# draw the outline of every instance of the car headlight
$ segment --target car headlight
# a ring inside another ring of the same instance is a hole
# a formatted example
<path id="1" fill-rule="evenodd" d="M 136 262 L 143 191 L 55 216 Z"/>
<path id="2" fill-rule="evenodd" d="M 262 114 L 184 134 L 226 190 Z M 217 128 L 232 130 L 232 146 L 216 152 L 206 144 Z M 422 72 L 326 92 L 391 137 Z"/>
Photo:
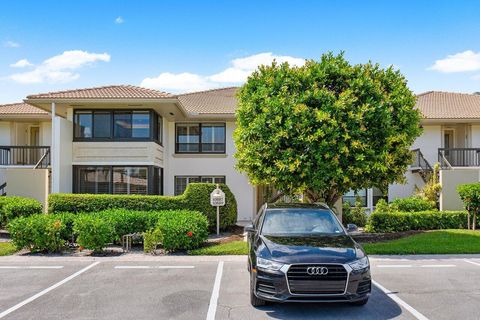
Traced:
<path id="1" fill-rule="evenodd" d="M 367 257 L 363 257 L 363 258 L 356 260 L 348 264 L 353 270 L 354 271 L 358 271 L 366 269 L 369 267 L 369 261 Z"/>
<path id="2" fill-rule="evenodd" d="M 284 264 L 270 260 L 269 260 L 262 258 L 257 258 L 257 268 L 262 270 L 271 271 L 277 271 L 281 269 L 282 268 Z"/>

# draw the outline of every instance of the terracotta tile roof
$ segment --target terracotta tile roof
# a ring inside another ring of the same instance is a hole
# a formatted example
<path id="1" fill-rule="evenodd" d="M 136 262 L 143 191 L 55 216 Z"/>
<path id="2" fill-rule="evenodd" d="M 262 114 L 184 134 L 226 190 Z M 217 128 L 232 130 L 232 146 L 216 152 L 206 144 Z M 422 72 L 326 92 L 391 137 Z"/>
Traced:
<path id="1" fill-rule="evenodd" d="M 113 86 L 108 86 L 62 91 L 37 94 L 27 96 L 27 99 L 137 99 L 152 99 L 171 98 L 175 96 L 165 92 L 129 85 L 111 85 Z"/>
<path id="2" fill-rule="evenodd" d="M 480 95 L 474 94 L 457 93 L 436 91 L 430 91 L 417 95 L 417 102 L 416 106 L 422 113 L 425 119 L 480 119 Z"/>
<path id="3" fill-rule="evenodd" d="M 178 95 L 178 99 L 189 113 L 208 114 L 235 114 L 237 107 L 237 100 L 235 96 L 238 87 L 228 87 L 226 88 L 214 89 L 205 91 L 182 94 Z"/>
<path id="4" fill-rule="evenodd" d="M 20 102 L 22 103 L 16 103 L 10 104 L 0 105 L 0 115 L 15 115 L 19 114 L 28 115 L 46 115 L 49 113 L 39 108 L 38 108 L 26 103 Z"/>

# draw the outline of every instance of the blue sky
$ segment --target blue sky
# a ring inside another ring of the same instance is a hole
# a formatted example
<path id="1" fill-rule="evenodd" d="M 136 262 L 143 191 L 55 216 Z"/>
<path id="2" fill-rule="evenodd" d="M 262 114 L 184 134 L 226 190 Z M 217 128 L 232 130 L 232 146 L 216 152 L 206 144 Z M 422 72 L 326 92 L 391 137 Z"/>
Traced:
<path id="1" fill-rule="evenodd" d="M 65 1 L 19 1 L 0 1 L 0 103 L 15 102 L 32 93 L 113 84 L 143 85 L 171 92 L 193 91 L 207 88 L 240 84 L 256 64 L 267 62 L 274 58 L 300 65 L 304 59 L 318 59 L 323 52 L 344 50 L 347 58 L 353 63 L 373 61 L 385 66 L 394 64 L 407 77 L 411 89 L 417 93 L 429 90 L 468 92 L 480 91 L 480 1 L 246 1 L 103 1 L 99 0 Z"/>

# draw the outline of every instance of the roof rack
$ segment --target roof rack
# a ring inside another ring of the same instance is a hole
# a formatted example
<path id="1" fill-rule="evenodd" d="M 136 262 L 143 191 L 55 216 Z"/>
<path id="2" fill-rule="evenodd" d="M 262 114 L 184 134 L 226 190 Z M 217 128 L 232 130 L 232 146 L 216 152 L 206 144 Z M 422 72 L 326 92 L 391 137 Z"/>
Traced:
<path id="1" fill-rule="evenodd" d="M 318 202 L 314 203 L 265 203 L 265 208 L 318 208 L 330 210 L 330 207 L 326 204 L 322 202 Z"/>

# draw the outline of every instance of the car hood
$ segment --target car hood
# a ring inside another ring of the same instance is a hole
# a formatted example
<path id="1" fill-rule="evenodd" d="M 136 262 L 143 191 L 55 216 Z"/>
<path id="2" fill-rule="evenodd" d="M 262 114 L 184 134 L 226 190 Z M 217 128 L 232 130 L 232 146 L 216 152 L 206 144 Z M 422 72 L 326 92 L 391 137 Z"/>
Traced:
<path id="1" fill-rule="evenodd" d="M 270 236 L 262 235 L 260 237 L 263 244 L 263 249 L 267 250 L 272 260 L 288 264 L 299 263 L 346 263 L 355 260 L 357 256 L 357 249 L 363 256 L 363 251 L 359 245 L 353 241 L 351 237 L 347 235 L 329 236 L 290 237 L 276 236 Z"/>

